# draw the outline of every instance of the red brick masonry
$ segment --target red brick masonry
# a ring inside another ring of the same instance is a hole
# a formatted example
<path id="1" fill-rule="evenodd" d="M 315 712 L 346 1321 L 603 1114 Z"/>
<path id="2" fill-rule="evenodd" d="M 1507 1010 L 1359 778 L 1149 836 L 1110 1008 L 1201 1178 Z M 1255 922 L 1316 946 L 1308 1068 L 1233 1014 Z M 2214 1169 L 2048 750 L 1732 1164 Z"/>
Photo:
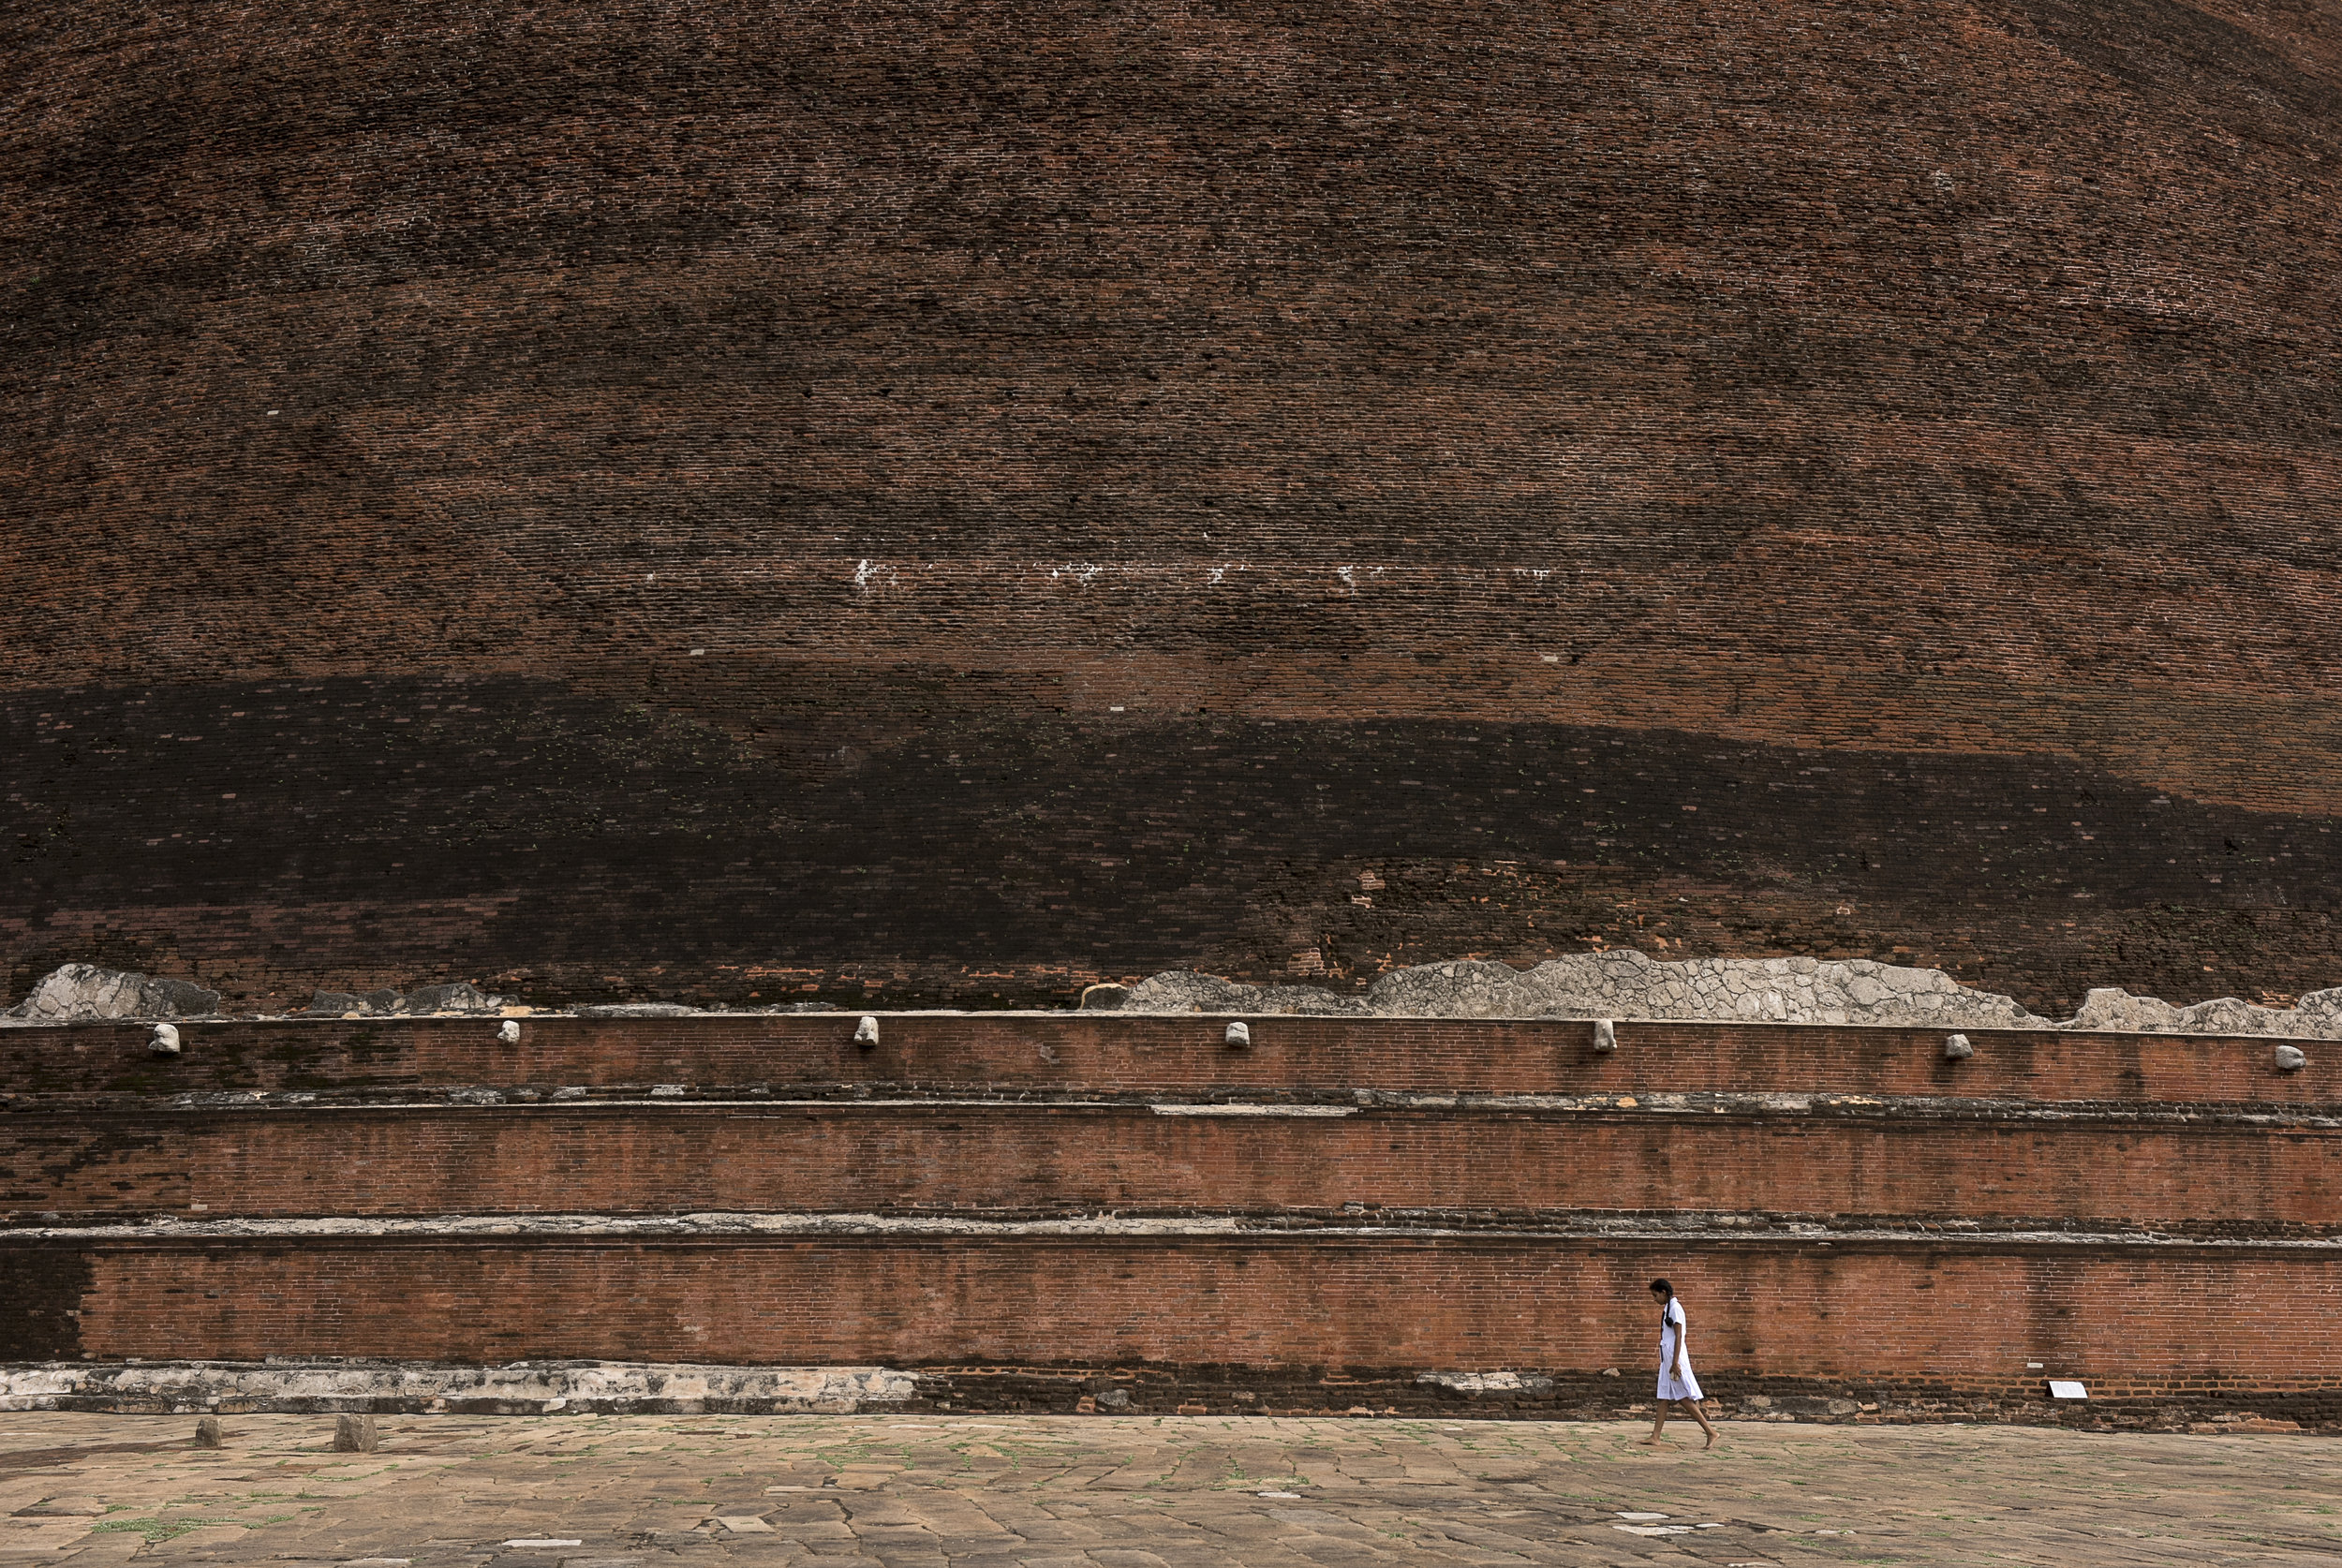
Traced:
<path id="1" fill-rule="evenodd" d="M 628 1241 L 542 1240 L 81 1243 L 72 1252 L 89 1278 L 73 1345 L 96 1357 L 375 1356 L 483 1362 L 548 1357 L 925 1367 L 1074 1365 L 1240 1366 L 1262 1370 L 1619 1369 L 1639 1384 L 1656 1365 L 1645 1281 L 1666 1272 L 1693 1307 L 1698 1366 L 1726 1398 L 1780 1378 L 2019 1397 L 2049 1375 L 2081 1377 L 2109 1398 L 2342 1391 L 2342 1348 L 2326 1330 L 2342 1306 L 2342 1251 L 2136 1244 L 1866 1241 L 1797 1242 L 1536 1237 L 1149 1237 Z"/>
<path id="2" fill-rule="evenodd" d="M 1101 1212 L 1340 1215 L 1345 1206 L 1497 1220 L 1590 1212 L 1729 1212 L 1829 1220 L 2027 1221 L 2053 1226 L 2342 1235 L 2342 1126 L 2147 1123 L 2121 1115 L 2038 1122 L 1895 1107 L 1890 1116 L 1755 1115 L 1704 1110 L 1517 1113 L 1369 1109 L 1340 1117 L 1164 1116 L 1144 1106 L 1073 1107 L 999 1103 L 676 1104 L 654 1102 L 588 1106 L 21 1114 L 0 1119 L 0 1214 L 22 1225 L 33 1217 L 432 1215 L 458 1212 L 620 1214 L 758 1211 L 1014 1216 Z"/>
<path id="3" fill-rule="evenodd" d="M 2324 1045 L 2302 1072 L 2278 1072 L 2270 1040 L 1971 1030 L 1975 1058 L 1945 1063 L 1942 1030 L 1623 1023 L 1608 1055 L 1582 1022 L 1254 1018 L 1251 1050 L 1229 1050 L 1215 1016 L 884 1014 L 876 1049 L 852 1045 L 853 1014 L 647 1019 L 526 1018 L 511 1046 L 491 1018 L 187 1024 L 179 1058 L 150 1055 L 142 1028 L 100 1026 L 1 1031 L 0 1356 L 38 1360 L 287 1356 L 883 1363 L 921 1368 L 935 1398 L 982 1402 L 1040 1368 L 1061 1404 L 1095 1376 L 1152 1378 L 1168 1402 L 1205 1382 L 1304 1408 L 1424 1395 L 1418 1373 L 1510 1369 L 1553 1380 L 1539 1400 L 1614 1408 L 1652 1358 L 1643 1280 L 1667 1273 L 1695 1304 L 1702 1366 L 1730 1398 L 1830 1394 L 1997 1407 L 2069 1374 L 2107 1399 L 2341 1419 L 2342 1354 L 2320 1326 L 2342 1306 L 2342 1132 Z"/>
<path id="4" fill-rule="evenodd" d="M 52 0 L 1 29 L 12 103 L 0 190 L 0 946 L 11 989 L 67 959 L 194 976 L 245 1004 L 302 1005 L 310 991 L 470 977 L 532 999 L 885 998 L 893 1006 L 1064 1000 L 1086 980 L 1178 966 L 1357 984 L 1393 963 L 1589 950 L 1916 958 L 2052 1009 L 2112 982 L 2177 1000 L 2303 990 L 2342 978 L 2342 640 L 2329 634 L 2342 594 L 2342 161 L 2333 7 L 2132 0 L 1715 0 L 1687 7 L 1519 0 L 1300 0 L 1267 6 L 545 0 L 511 14 L 446 0 L 156 11 L 117 0 Z"/>
<path id="5" fill-rule="evenodd" d="M 852 1044 L 857 1014 L 523 1019 L 517 1045 L 501 1044 L 496 1019 L 231 1021 L 181 1025 L 186 1051 L 174 1058 L 149 1055 L 144 1027 L 94 1025 L 65 1030 L 0 1030 L 0 1083 L 22 1095 L 398 1091 L 455 1086 L 588 1086 L 613 1088 L 860 1086 L 980 1093 L 1234 1094 L 1252 1099 L 1371 1089 L 1435 1094 L 1621 1094 L 1711 1091 L 1980 1097 L 2038 1102 L 2246 1102 L 2303 1106 L 2335 1103 L 2342 1047 L 2309 1043 L 2313 1062 L 2305 1073 L 2277 1070 L 2269 1040 L 2038 1030 L 1965 1030 L 1977 1056 L 1955 1063 L 1941 1058 L 1947 1030 L 1761 1024 L 1619 1023 L 1616 1053 L 1594 1053 L 1588 1022 L 1280 1017 L 1251 1020 L 1252 1048 L 1227 1049 L 1223 1018 L 1060 1013 L 882 1014 L 879 1045 L 866 1052 Z"/>

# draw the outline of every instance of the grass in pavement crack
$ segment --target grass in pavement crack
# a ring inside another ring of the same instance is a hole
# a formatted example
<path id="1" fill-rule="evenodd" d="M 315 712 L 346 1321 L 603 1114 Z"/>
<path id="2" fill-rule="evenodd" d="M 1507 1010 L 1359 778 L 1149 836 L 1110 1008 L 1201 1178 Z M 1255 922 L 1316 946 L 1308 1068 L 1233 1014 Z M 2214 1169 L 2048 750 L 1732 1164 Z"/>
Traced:
<path id="1" fill-rule="evenodd" d="M 237 1518 L 198 1518 L 164 1519 L 156 1518 L 126 1519 L 108 1519 L 94 1525 L 90 1533 L 110 1532 L 138 1532 L 151 1545 L 162 1543 L 200 1529 L 224 1525 L 237 1525 L 248 1529 L 257 1527 L 247 1521 Z"/>

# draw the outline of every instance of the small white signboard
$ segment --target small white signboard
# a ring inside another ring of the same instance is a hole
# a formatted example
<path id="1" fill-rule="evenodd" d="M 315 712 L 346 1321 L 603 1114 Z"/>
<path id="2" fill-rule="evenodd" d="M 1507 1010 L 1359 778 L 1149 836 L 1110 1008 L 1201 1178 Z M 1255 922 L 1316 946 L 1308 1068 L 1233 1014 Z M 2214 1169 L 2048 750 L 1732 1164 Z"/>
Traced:
<path id="1" fill-rule="evenodd" d="M 2083 1400 L 2087 1398 L 2085 1387 L 2080 1381 L 2048 1380 L 2049 1396 L 2053 1399 Z"/>

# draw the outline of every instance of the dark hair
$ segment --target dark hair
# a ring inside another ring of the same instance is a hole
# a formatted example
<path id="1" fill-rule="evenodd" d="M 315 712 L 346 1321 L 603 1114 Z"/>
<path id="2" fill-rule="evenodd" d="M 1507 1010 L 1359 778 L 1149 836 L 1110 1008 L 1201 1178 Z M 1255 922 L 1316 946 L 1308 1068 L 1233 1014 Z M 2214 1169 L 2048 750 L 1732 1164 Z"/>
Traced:
<path id="1" fill-rule="evenodd" d="M 1653 1293 L 1664 1293 L 1671 1296 L 1674 1293 L 1671 1284 L 1668 1280 L 1662 1278 L 1653 1280 L 1649 1288 Z"/>

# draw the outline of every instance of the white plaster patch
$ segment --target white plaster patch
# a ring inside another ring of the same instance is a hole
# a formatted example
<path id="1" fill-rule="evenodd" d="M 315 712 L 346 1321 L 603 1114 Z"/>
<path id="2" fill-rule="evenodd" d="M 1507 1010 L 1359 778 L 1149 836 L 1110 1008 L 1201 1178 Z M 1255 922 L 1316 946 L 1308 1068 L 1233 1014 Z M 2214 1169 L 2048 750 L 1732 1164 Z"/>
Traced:
<path id="1" fill-rule="evenodd" d="M 1341 1117 L 1357 1114 L 1356 1106 L 1327 1106 L 1236 1103 L 1170 1104 L 1159 1103 L 1149 1106 L 1154 1115 L 1171 1117 Z"/>

